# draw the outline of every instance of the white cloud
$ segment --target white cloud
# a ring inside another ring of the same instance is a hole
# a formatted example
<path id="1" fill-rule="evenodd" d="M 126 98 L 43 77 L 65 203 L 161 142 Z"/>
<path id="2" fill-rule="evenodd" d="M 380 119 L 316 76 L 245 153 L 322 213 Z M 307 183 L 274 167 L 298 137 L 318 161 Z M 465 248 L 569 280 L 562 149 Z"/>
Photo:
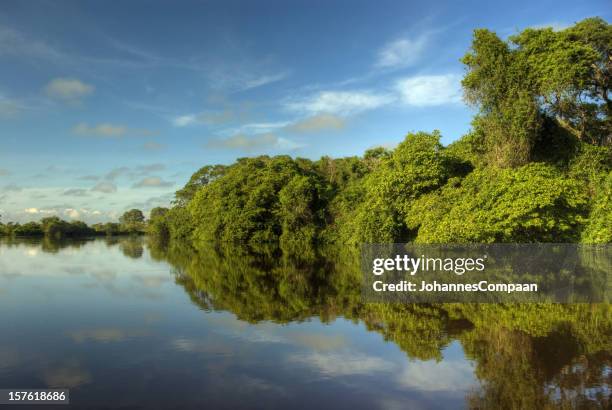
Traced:
<path id="1" fill-rule="evenodd" d="M 427 37 L 423 35 L 415 39 L 401 38 L 389 43 L 382 48 L 378 55 L 378 59 L 375 66 L 379 68 L 401 68 L 413 65 L 420 59 L 427 43 Z"/>
<path id="2" fill-rule="evenodd" d="M 240 125 L 240 126 L 228 128 L 221 130 L 216 134 L 222 137 L 227 137 L 234 136 L 238 134 L 243 134 L 252 135 L 272 133 L 276 131 L 284 129 L 292 123 L 288 121 L 279 121 L 277 122 L 269 122 L 247 123 Z"/>
<path id="3" fill-rule="evenodd" d="M 138 196 L 133 198 L 139 202 L 133 202 L 124 208 L 127 209 L 135 208 L 143 210 L 145 213 L 155 207 L 161 206 L 165 207 L 169 207 L 174 198 L 174 193 L 168 193 L 158 196 L 148 198 L 144 201 L 139 201 L 142 199 L 142 195 L 139 191 L 134 191 Z"/>
<path id="4" fill-rule="evenodd" d="M 90 136 L 103 137 L 118 138 L 124 136 L 127 132 L 127 127 L 122 125 L 118 125 L 107 123 L 103 123 L 91 126 L 86 123 L 79 123 L 72 129 L 73 133 L 83 136 Z"/>
<path id="5" fill-rule="evenodd" d="M 305 354 L 293 355 L 288 358 L 289 362 L 300 363 L 318 369 L 323 375 L 335 377 L 339 376 L 358 375 L 366 374 L 369 375 L 376 372 L 389 372 L 394 370 L 397 366 L 392 362 L 386 361 L 378 357 L 369 356 L 359 353 L 325 353 L 313 352 L 315 353 Z"/>
<path id="6" fill-rule="evenodd" d="M 80 217 L 82 215 L 75 209 L 69 208 L 64 211 L 64 214 L 72 219 L 76 219 Z"/>
<path id="7" fill-rule="evenodd" d="M 120 167 L 114 168 L 105 175 L 104 178 L 108 180 L 114 180 L 122 176 L 126 176 L 131 175 L 132 172 L 130 168 L 126 166 L 124 166 Z"/>
<path id="8" fill-rule="evenodd" d="M 290 124 L 288 123 L 290 122 L 283 121 L 279 122 L 254 123 L 250 123 L 240 126 L 240 130 L 245 132 L 266 133 L 276 129 L 282 128 Z"/>
<path id="9" fill-rule="evenodd" d="M 52 47 L 45 43 L 28 38 L 21 33 L 8 27 L 0 27 L 0 55 L 23 55 L 29 57 L 43 58 L 45 59 L 58 60 L 64 58 L 63 54 L 52 48 Z"/>
<path id="10" fill-rule="evenodd" d="M 172 124 L 177 127 L 184 127 L 196 124 L 215 125 L 222 125 L 237 120 L 244 120 L 247 114 L 239 110 L 239 113 L 231 109 L 226 109 L 224 110 L 213 110 L 176 116 L 171 119 Z"/>
<path id="11" fill-rule="evenodd" d="M 322 91 L 304 100 L 286 103 L 286 107 L 291 110 L 313 114 L 329 113 L 343 115 L 347 115 L 369 110 L 375 109 L 390 103 L 394 100 L 394 96 L 387 94 L 379 94 L 368 91 Z"/>
<path id="12" fill-rule="evenodd" d="M 322 113 L 298 121 L 286 127 L 286 130 L 290 132 L 305 133 L 311 133 L 329 130 L 336 131 L 342 129 L 346 126 L 346 120 L 343 118 L 332 114 Z"/>
<path id="13" fill-rule="evenodd" d="M 446 360 L 441 362 L 429 361 L 412 361 L 406 364 L 402 371 L 398 375 L 398 383 L 405 387 L 412 388 L 424 391 L 466 391 L 478 384 L 475 379 L 473 366 L 468 361 L 452 361 Z"/>
<path id="14" fill-rule="evenodd" d="M 460 102 L 462 95 L 460 82 L 462 78 L 458 75 L 450 74 L 444 75 L 418 76 L 401 79 L 397 82 L 395 88 L 404 104 L 412 106 L 432 106 L 456 103 Z"/>
<path id="15" fill-rule="evenodd" d="M 169 181 L 165 181 L 162 179 L 158 177 L 147 177 L 133 185 L 134 188 L 155 187 L 170 187 L 174 185 L 174 182 Z"/>
<path id="16" fill-rule="evenodd" d="M 186 115 L 178 116 L 172 119 L 173 126 L 174 125 L 178 127 L 184 127 L 193 124 L 197 122 L 197 116 L 193 114 L 190 114 Z"/>
<path id="17" fill-rule="evenodd" d="M 117 191 L 117 186 L 114 184 L 110 182 L 100 182 L 94 186 L 91 190 L 94 191 L 105 193 L 113 193 Z"/>
<path id="18" fill-rule="evenodd" d="M 51 97 L 68 102 L 78 102 L 83 98 L 90 95 L 94 92 L 95 88 L 94 86 L 87 84 L 76 78 L 55 78 L 48 83 L 45 88 L 45 92 Z"/>
<path id="19" fill-rule="evenodd" d="M 279 137 L 275 145 L 280 150 L 285 150 L 283 151 L 292 150 L 296 150 L 304 147 L 305 145 L 285 138 Z"/>
<path id="20" fill-rule="evenodd" d="M 322 352 L 336 351 L 342 349 L 346 349 L 350 344 L 349 340 L 344 336 L 339 334 L 334 335 L 330 334 L 304 333 L 295 333 L 289 334 L 289 338 L 293 344 L 305 347 L 311 350 Z"/>
<path id="21" fill-rule="evenodd" d="M 212 139 L 208 141 L 207 146 L 211 148 L 233 149 L 247 151 L 252 151 L 260 149 L 294 150 L 303 147 L 302 145 L 290 140 L 268 133 L 264 134 L 257 134 L 252 136 L 248 136 L 244 134 L 239 134 L 223 139 Z"/>
<path id="22" fill-rule="evenodd" d="M 133 129 L 121 124 L 103 123 L 93 125 L 89 125 L 88 123 L 83 122 L 73 126 L 72 132 L 77 135 L 83 136 L 107 138 L 120 138 L 129 134 L 137 136 L 147 136 L 155 134 L 155 132 L 145 129 Z"/>
<path id="23" fill-rule="evenodd" d="M 212 111 L 207 111 L 200 113 L 197 117 L 198 121 L 208 125 L 219 125 L 226 124 L 232 121 L 237 120 L 243 120 L 248 115 L 243 111 L 245 107 L 239 107 L 238 112 L 233 109 L 228 109 Z"/>
<path id="24" fill-rule="evenodd" d="M 18 192 L 22 191 L 23 188 L 15 184 L 9 184 L 5 186 L 4 185 L 3 190 L 5 192 Z"/>
<path id="25" fill-rule="evenodd" d="M 288 72 L 280 72 L 275 74 L 269 75 L 264 75 L 257 77 L 245 79 L 241 90 L 246 90 L 258 87 L 276 82 L 282 80 L 288 76 Z"/>
<path id="26" fill-rule="evenodd" d="M 35 215 L 42 215 L 44 214 L 49 215 L 54 214 L 58 214 L 58 209 L 56 208 L 43 209 L 34 207 L 28 207 L 30 208 L 25 208 L 23 212 L 26 214 Z"/>
<path id="27" fill-rule="evenodd" d="M 249 150 L 251 149 L 263 147 L 269 147 L 275 145 L 278 139 L 279 138 L 272 134 L 262 134 L 254 137 L 250 137 L 244 134 L 237 134 L 225 139 L 213 139 L 208 142 L 208 146 L 220 148 L 241 149 Z"/>
<path id="28" fill-rule="evenodd" d="M 22 111 L 26 109 L 26 106 L 20 102 L 16 100 L 7 98 L 0 96 L 0 118 L 12 118 L 18 115 Z"/>
<path id="29" fill-rule="evenodd" d="M 71 360 L 68 364 L 62 367 L 56 366 L 51 367 L 44 372 L 43 379 L 47 386 L 53 388 L 59 387 L 70 388 L 75 388 L 80 385 L 89 383 L 92 378 L 90 372 L 83 368 L 83 366 L 75 360 Z"/>
<path id="30" fill-rule="evenodd" d="M 216 88 L 221 89 L 226 89 L 233 92 L 238 92 L 245 91 L 263 86 L 280 81 L 288 77 L 290 73 L 287 71 L 278 71 L 268 67 L 264 67 L 261 63 L 243 60 L 239 61 L 231 61 L 231 63 L 223 62 L 206 67 L 206 74 L 211 85 Z"/>
<path id="31" fill-rule="evenodd" d="M 104 343 L 117 342 L 121 342 L 134 337 L 144 336 L 146 332 L 139 330 L 112 328 L 95 328 L 91 329 L 85 329 L 68 332 L 68 336 L 72 338 L 76 343 L 89 342 L 99 342 Z"/>
<path id="32" fill-rule="evenodd" d="M 111 169 L 108 173 L 104 175 L 104 179 L 109 181 L 113 181 L 121 177 L 126 177 L 130 179 L 134 179 L 138 177 L 146 176 L 153 172 L 162 171 L 166 169 L 165 165 L 161 163 L 154 163 L 150 164 L 146 164 L 140 165 L 133 167 L 122 166 Z"/>
<path id="33" fill-rule="evenodd" d="M 100 177 L 95 175 L 84 175 L 77 178 L 81 180 L 96 181 L 100 179 Z"/>
<path id="34" fill-rule="evenodd" d="M 62 195 L 67 196 L 76 196 L 80 197 L 87 196 L 89 192 L 85 189 L 75 188 L 71 188 L 73 189 L 68 189 L 63 192 Z"/>
<path id="35" fill-rule="evenodd" d="M 161 163 L 154 163 L 150 164 L 142 165 L 137 166 L 134 168 L 136 173 L 145 174 L 149 172 L 158 171 L 162 171 L 166 169 L 165 165 Z"/>
<path id="36" fill-rule="evenodd" d="M 153 141 L 150 141 L 143 144 L 142 148 L 147 151 L 157 151 L 161 150 L 166 147 L 164 145 Z"/>

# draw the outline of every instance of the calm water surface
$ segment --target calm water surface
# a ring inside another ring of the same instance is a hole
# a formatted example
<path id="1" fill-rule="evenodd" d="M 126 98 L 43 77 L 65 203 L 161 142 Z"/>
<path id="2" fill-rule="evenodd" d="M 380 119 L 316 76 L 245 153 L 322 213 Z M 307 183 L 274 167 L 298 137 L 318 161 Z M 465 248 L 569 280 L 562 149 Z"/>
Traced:
<path id="1" fill-rule="evenodd" d="M 601 346 L 582 348 L 573 333 L 561 326 L 553 333 L 492 330 L 472 319 L 422 306 L 408 311 L 390 311 L 380 306 L 368 310 L 360 304 L 359 289 L 350 257 L 343 258 L 332 251 L 287 258 L 281 250 L 206 249 L 195 252 L 182 247 L 147 243 L 143 238 L 59 242 L 15 240 L 0 242 L 0 388 L 70 387 L 72 408 L 219 408 L 236 409 L 311 408 L 358 409 L 501 408 L 506 397 L 524 395 L 516 403 L 553 406 L 568 398 L 570 406 L 602 408 L 610 403 L 610 379 L 609 312 L 605 310 L 598 319 Z"/>

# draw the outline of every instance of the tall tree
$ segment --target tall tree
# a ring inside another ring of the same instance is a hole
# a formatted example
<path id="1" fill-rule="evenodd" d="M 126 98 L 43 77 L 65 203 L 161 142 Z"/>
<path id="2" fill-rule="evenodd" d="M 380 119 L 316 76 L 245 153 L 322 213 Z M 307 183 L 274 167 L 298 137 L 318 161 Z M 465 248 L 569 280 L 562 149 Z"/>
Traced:
<path id="1" fill-rule="evenodd" d="M 552 119 L 583 141 L 599 145 L 608 145 L 612 143 L 611 131 L 610 70 L 612 63 L 610 52 L 612 45 L 612 26 L 598 18 L 584 20 L 565 30 L 555 31 L 551 28 L 539 29 L 527 29 L 503 41 L 492 31 L 481 29 L 475 31 L 471 48 L 461 61 L 467 66 L 467 73 L 462 83 L 464 88 L 466 101 L 478 107 L 480 111 L 474 122 L 475 130 L 483 134 L 490 161 L 503 166 L 520 166 L 530 161 L 533 148 L 540 136 L 544 117 Z"/>
<path id="2" fill-rule="evenodd" d="M 180 206 L 186 205 L 193 197 L 199 188 L 207 185 L 222 175 L 226 172 L 226 166 L 222 165 L 208 165 L 201 168 L 192 175 L 190 179 L 184 187 L 175 193 L 175 203 Z"/>
<path id="3" fill-rule="evenodd" d="M 132 233 L 142 232 L 144 228 L 144 223 L 145 219 L 144 215 L 141 210 L 137 209 L 132 209 L 125 212 L 119 219 L 122 229 L 127 232 Z"/>

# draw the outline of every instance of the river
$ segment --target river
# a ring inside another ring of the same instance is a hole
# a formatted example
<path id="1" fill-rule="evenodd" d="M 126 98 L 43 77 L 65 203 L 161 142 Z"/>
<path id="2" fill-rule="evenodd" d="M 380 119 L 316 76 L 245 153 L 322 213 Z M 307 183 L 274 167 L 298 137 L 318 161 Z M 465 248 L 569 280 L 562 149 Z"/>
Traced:
<path id="1" fill-rule="evenodd" d="M 330 249 L 302 249 L 297 252 L 270 247 L 251 249 L 213 244 L 194 249 L 184 244 L 162 244 L 146 238 L 120 238 L 60 241 L 5 239 L 0 241 L 0 388 L 70 388 L 71 408 L 276 409 L 414 409 L 501 408 L 604 408 L 610 405 L 612 321 L 609 304 L 589 305 L 510 306 L 492 305 L 422 305 L 400 306 L 362 303 L 360 296 L 358 260 L 354 253 Z"/>

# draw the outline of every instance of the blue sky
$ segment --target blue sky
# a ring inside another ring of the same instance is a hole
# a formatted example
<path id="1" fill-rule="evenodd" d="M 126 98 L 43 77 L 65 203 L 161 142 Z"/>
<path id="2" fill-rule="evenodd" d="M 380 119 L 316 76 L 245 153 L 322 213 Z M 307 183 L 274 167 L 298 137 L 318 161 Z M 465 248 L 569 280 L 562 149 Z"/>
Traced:
<path id="1" fill-rule="evenodd" d="M 205 164 L 229 163 L 239 157 L 263 154 L 287 154 L 315 159 L 323 155 L 341 156 L 362 154 L 365 149 L 379 145 L 394 146 L 410 131 L 440 129 L 445 145 L 468 131 L 473 111 L 462 102 L 459 82 L 464 71 L 459 59 L 468 49 L 473 28 L 486 27 L 505 37 L 529 26 L 552 26 L 559 29 L 591 15 L 610 19 L 610 7 L 607 1 L 434 2 L 430 1 L 236 1 L 162 2 L 22 1 L 6 0 L 0 3 L 0 212 L 5 220 L 36 220 L 48 215 L 93 222 L 115 219 L 129 207 L 149 208 L 170 203 L 174 191 L 182 186 L 196 169 Z"/>

